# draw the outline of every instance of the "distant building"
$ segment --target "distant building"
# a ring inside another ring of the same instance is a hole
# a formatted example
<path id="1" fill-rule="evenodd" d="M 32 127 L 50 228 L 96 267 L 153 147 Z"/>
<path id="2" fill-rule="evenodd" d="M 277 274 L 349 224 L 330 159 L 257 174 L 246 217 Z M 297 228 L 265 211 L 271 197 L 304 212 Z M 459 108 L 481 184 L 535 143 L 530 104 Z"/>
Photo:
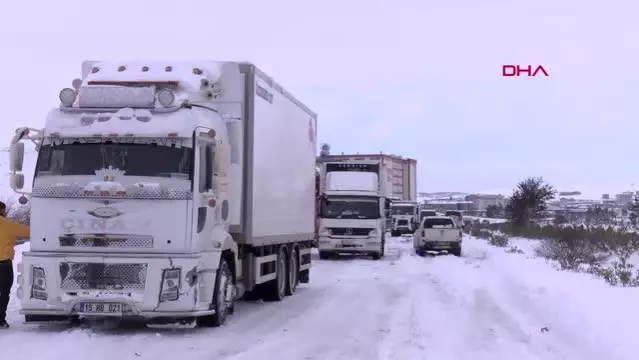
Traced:
<path id="1" fill-rule="evenodd" d="M 602 194 L 602 200 L 610 200 L 610 195 L 608 194 Z"/>
<path id="2" fill-rule="evenodd" d="M 464 200 L 474 203 L 476 209 L 481 211 L 485 210 L 490 206 L 506 206 L 506 199 L 503 195 L 487 194 L 472 194 L 466 196 Z"/>
<path id="3" fill-rule="evenodd" d="M 632 191 L 628 191 L 618 194 L 615 195 L 615 200 L 617 204 L 622 205 L 627 205 L 633 202 L 634 194 Z"/>
<path id="4" fill-rule="evenodd" d="M 422 208 L 427 209 L 431 209 L 443 212 L 447 210 L 458 210 L 466 212 L 471 212 L 477 210 L 474 203 L 472 201 L 456 200 L 432 200 L 430 201 L 426 201 L 422 204 Z"/>

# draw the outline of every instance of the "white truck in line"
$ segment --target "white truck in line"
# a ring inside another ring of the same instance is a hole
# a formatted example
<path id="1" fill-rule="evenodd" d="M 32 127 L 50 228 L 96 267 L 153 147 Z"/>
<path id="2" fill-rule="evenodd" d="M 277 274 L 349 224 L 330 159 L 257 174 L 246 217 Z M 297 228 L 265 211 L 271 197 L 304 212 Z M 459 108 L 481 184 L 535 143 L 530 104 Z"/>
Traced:
<path id="1" fill-rule="evenodd" d="M 187 62 L 127 62 L 87 61 L 82 64 L 82 77 L 59 93 L 61 105 L 48 113 L 44 129 L 18 128 L 11 144 L 11 186 L 17 192 L 31 197 L 31 232 L 30 251 L 24 253 L 18 268 L 18 292 L 26 322 L 64 321 L 85 318 L 139 319 L 151 324 L 185 323 L 206 326 L 220 326 L 234 310 L 234 302 L 242 297 L 278 301 L 294 293 L 299 283 L 309 282 L 315 215 L 315 167 L 317 115 L 251 63 L 211 61 Z M 39 151 L 31 194 L 23 190 L 24 140 L 32 140 Z"/>
<path id="2" fill-rule="evenodd" d="M 412 201 L 393 201 L 390 207 L 391 222 L 392 226 L 391 231 L 391 236 L 399 236 L 403 234 L 413 234 L 419 225 L 419 203 Z"/>
<path id="3" fill-rule="evenodd" d="M 381 180 L 383 168 L 379 162 L 357 161 L 322 163 L 318 242 L 318 247 L 320 259 L 328 259 L 341 253 L 347 253 L 370 254 L 375 261 L 384 256 L 386 224 L 385 211 L 389 205 Z"/>

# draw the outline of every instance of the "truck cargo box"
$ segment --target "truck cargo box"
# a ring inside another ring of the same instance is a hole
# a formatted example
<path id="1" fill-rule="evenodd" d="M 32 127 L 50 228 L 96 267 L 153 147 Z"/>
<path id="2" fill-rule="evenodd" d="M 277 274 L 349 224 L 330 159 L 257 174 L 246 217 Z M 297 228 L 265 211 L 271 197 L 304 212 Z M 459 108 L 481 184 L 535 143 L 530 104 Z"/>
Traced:
<path id="1" fill-rule="evenodd" d="M 242 196 L 242 204 L 238 214 L 231 215 L 231 232 L 239 243 L 256 246 L 294 241 L 313 240 L 315 230 L 315 188 L 317 115 L 289 93 L 270 77 L 252 64 L 242 63 L 239 70 L 244 76 L 244 89 L 245 93 L 241 126 L 229 127 L 230 137 L 239 140 L 243 154 L 236 156 L 240 166 L 231 179 L 242 187 L 235 193 Z"/>

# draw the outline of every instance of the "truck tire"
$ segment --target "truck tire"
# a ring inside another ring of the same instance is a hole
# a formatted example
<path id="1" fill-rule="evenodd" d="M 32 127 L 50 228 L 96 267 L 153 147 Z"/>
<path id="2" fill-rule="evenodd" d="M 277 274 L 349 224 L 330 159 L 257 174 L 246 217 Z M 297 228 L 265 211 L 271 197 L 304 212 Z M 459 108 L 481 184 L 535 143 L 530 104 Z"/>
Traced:
<path id="1" fill-rule="evenodd" d="M 377 260 L 381 259 L 382 255 L 381 253 L 377 252 L 372 254 L 372 258 L 373 260 Z"/>
<path id="2" fill-rule="evenodd" d="M 281 246 L 278 252 L 276 263 L 276 279 L 264 284 L 264 300 L 269 301 L 280 301 L 286 296 L 287 274 L 287 258 L 284 246 Z"/>
<path id="3" fill-rule="evenodd" d="M 216 311 L 213 315 L 209 315 L 198 318 L 198 325 L 206 327 L 218 327 L 225 323 L 227 316 L 233 312 L 234 300 L 226 301 L 227 293 L 230 284 L 233 280 L 233 275 L 227 261 L 222 257 L 217 271 L 211 308 Z"/>
<path id="4" fill-rule="evenodd" d="M 458 257 L 461 257 L 462 249 L 461 250 L 461 245 L 453 247 L 450 251 L 451 254 Z"/>
<path id="5" fill-rule="evenodd" d="M 332 254 L 329 252 L 325 251 L 321 251 L 320 250 L 319 255 L 320 260 L 326 260 L 330 259 Z"/>
<path id="6" fill-rule="evenodd" d="M 289 252 L 290 255 L 288 261 L 288 271 L 286 288 L 285 295 L 290 296 L 294 294 L 299 283 L 299 253 L 297 247 L 293 246 Z"/>

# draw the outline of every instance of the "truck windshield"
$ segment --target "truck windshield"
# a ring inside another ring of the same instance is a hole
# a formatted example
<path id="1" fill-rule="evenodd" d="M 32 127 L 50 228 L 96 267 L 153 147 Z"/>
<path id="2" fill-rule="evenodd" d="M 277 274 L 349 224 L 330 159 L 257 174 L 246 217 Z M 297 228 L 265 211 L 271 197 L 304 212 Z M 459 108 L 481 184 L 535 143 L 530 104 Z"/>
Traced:
<path id="1" fill-rule="evenodd" d="M 391 209 L 391 215 L 411 215 L 414 213 L 415 209 L 413 206 L 392 206 Z"/>
<path id="2" fill-rule="evenodd" d="M 346 198 L 334 199 L 325 199 L 322 203 L 320 214 L 320 218 L 345 219 L 377 219 L 381 217 L 378 199 L 360 199 L 354 198 L 350 199 Z"/>
<path id="3" fill-rule="evenodd" d="M 446 211 L 445 214 L 445 216 L 453 216 L 462 217 L 462 213 L 459 211 Z"/>
<path id="4" fill-rule="evenodd" d="M 39 151 L 35 177 L 58 175 L 95 175 L 95 171 L 110 167 L 125 171 L 125 175 L 132 176 L 165 177 L 192 179 L 192 149 L 185 147 L 171 147 L 154 144 L 108 143 L 72 143 L 57 145 L 43 145 Z"/>

